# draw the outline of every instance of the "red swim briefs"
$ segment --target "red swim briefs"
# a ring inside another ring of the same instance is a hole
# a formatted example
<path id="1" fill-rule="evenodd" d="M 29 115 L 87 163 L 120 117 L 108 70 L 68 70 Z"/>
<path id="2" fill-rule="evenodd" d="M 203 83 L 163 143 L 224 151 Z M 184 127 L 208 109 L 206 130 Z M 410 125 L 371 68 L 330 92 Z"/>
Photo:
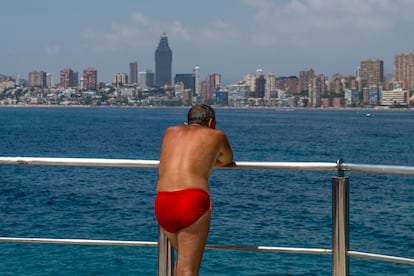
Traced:
<path id="1" fill-rule="evenodd" d="M 160 226 L 168 232 L 175 233 L 181 229 L 189 226 L 199 219 L 204 213 L 211 209 L 211 201 L 208 193 L 204 190 L 193 188 L 175 191 L 161 191 L 157 193 L 154 204 L 155 215 Z"/>

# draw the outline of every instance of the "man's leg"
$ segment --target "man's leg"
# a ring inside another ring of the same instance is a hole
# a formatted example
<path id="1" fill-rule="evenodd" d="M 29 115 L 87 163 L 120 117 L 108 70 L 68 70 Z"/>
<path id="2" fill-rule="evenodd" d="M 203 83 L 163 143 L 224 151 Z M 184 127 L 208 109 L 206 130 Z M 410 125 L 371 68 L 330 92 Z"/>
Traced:
<path id="1" fill-rule="evenodd" d="M 208 235 L 210 224 L 211 214 L 211 210 L 208 210 L 205 214 L 200 217 L 197 221 L 188 227 L 182 229 L 177 233 L 178 243 L 178 255 L 177 259 L 176 268 L 177 275 L 198 275 L 204 250 Z"/>

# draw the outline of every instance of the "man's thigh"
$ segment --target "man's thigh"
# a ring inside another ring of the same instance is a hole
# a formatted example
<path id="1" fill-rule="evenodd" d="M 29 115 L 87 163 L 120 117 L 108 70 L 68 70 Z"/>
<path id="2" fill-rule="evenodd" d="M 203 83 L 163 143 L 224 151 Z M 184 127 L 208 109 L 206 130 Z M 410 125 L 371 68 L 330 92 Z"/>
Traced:
<path id="1" fill-rule="evenodd" d="M 199 266 L 200 265 L 203 253 L 208 236 L 209 229 L 210 225 L 211 213 L 211 209 L 203 215 L 194 223 L 188 227 L 182 229 L 177 233 L 178 243 L 178 262 L 184 265 L 194 266 L 195 265 Z"/>

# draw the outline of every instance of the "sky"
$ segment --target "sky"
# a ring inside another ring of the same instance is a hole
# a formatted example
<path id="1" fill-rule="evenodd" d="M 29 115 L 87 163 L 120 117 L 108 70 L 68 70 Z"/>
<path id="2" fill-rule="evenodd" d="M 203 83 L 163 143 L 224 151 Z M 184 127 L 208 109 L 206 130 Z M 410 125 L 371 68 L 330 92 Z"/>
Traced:
<path id="1" fill-rule="evenodd" d="M 414 15 L 414 0 L 210 0 L 206 1 L 188 0 L 70 0 L 39 0 L 35 1 L 19 0 L 1 0 L 0 9 L 1 38 L 0 43 L 0 74 L 11 76 L 19 75 L 26 80 L 30 71 L 43 71 L 55 74 L 58 81 L 60 70 L 68 67 L 80 73 L 87 67 L 97 68 L 99 81 L 111 82 L 115 73 L 129 73 L 129 62 L 138 61 L 138 71 L 155 70 L 155 51 L 162 34 L 166 33 L 173 55 L 172 74 L 192 73 L 195 66 L 199 66 L 202 80 L 207 74 L 217 73 L 222 75 L 222 83 L 229 84 L 242 80 L 244 75 L 260 68 L 264 73 L 273 72 L 277 77 L 299 75 L 299 71 L 312 68 L 316 74 L 325 74 L 330 78 L 332 74 L 355 75 L 357 68 L 362 60 L 379 59 L 384 61 L 384 74 L 393 74 L 393 59 L 395 55 L 414 53 Z"/>

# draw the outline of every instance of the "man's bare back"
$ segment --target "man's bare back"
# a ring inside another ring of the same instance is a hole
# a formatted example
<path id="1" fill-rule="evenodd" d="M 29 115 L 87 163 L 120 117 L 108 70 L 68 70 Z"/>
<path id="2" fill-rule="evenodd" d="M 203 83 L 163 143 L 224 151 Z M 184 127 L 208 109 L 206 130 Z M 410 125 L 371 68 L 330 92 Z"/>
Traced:
<path id="1" fill-rule="evenodd" d="M 227 138 L 224 132 L 196 124 L 185 125 L 170 127 L 165 132 L 161 149 L 159 172 L 159 179 L 157 187 L 157 191 L 166 191 L 179 190 L 189 188 L 198 188 L 209 192 L 208 182 L 208 178 L 213 168 L 228 165 L 233 161 L 233 155 Z"/>

